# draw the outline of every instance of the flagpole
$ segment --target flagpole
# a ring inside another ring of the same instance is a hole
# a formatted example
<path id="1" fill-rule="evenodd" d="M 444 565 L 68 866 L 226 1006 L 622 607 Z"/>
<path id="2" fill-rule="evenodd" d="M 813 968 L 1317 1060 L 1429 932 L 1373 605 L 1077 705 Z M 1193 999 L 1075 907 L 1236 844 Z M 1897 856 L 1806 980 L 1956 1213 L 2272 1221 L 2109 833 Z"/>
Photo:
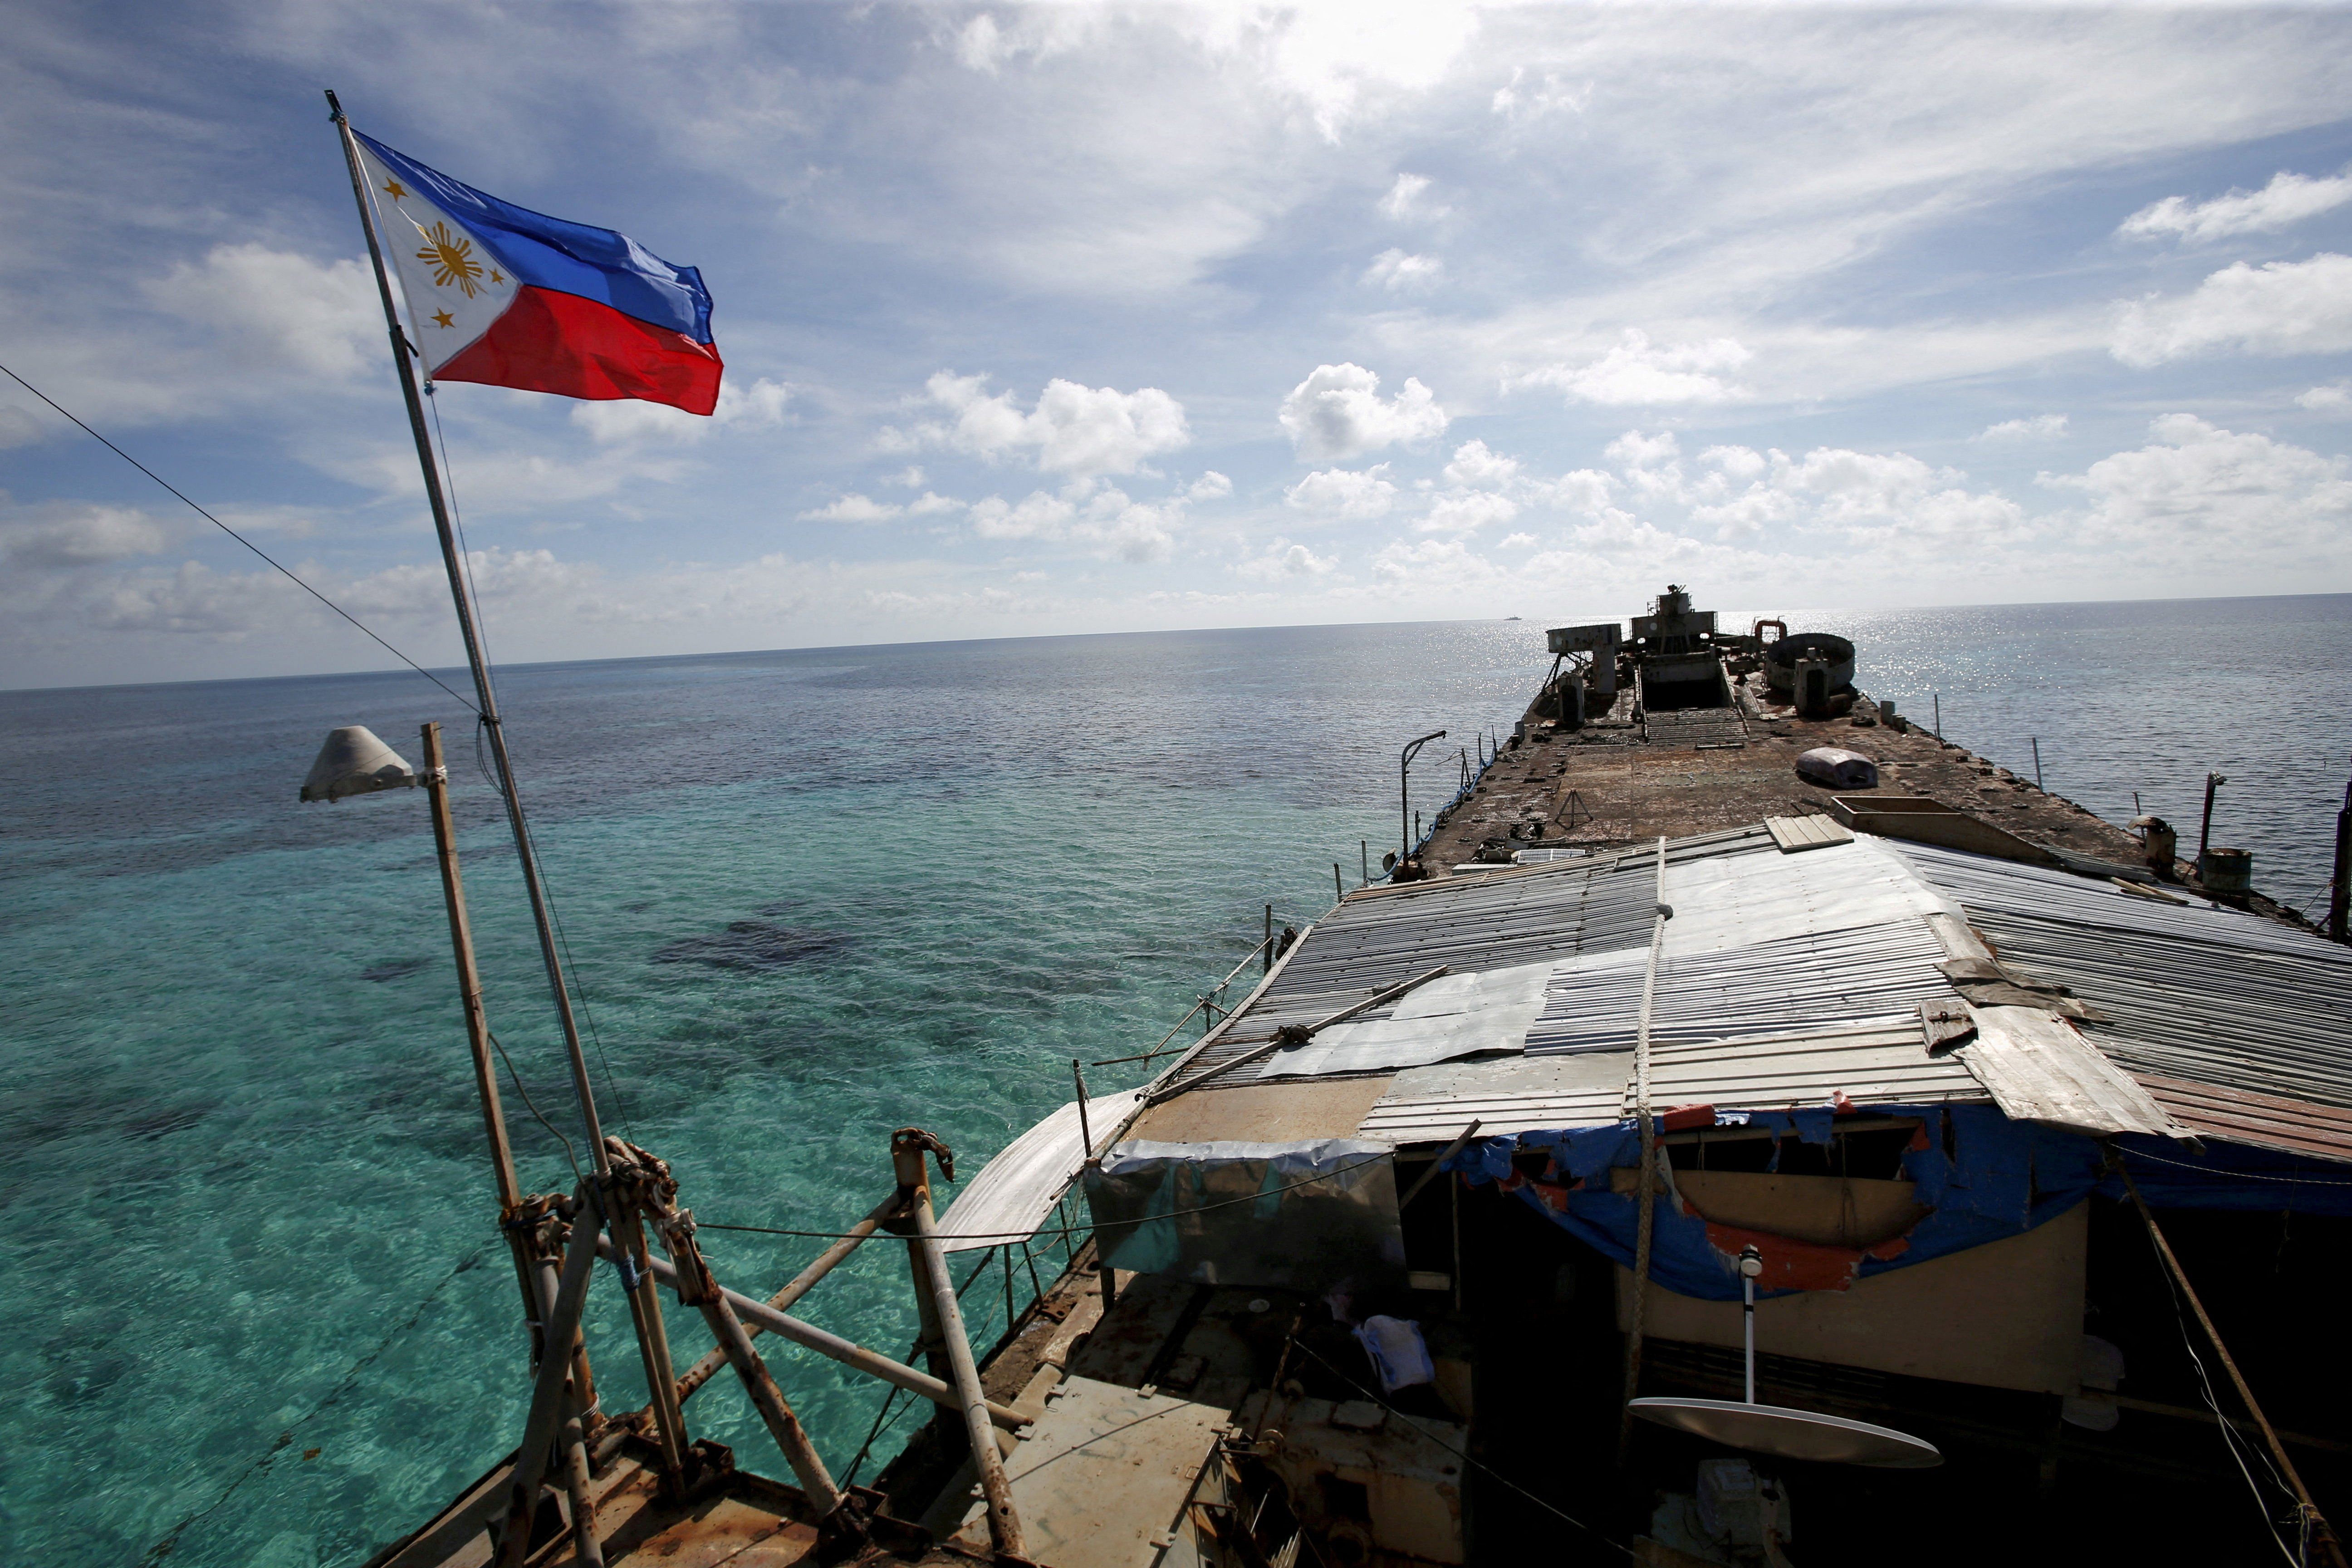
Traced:
<path id="1" fill-rule="evenodd" d="M 394 359 L 461 633 L 529 900 L 550 987 L 565 1042 L 576 1096 L 597 1172 L 609 1175 L 611 1164 L 552 926 L 466 585 L 464 569 L 429 435 L 421 395 L 379 240 L 356 142 L 333 90 L 325 95 L 341 138 L 384 311 Z"/>

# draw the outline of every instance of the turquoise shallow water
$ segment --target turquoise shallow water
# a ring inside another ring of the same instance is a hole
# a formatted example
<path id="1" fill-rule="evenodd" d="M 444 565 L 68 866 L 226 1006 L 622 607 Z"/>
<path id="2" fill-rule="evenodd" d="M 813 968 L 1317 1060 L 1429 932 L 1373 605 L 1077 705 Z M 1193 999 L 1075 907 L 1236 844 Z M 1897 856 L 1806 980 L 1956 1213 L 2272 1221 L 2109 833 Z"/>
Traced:
<path id="1" fill-rule="evenodd" d="M 0 1378 L 15 1407 L 0 1461 L 0 1551 L 41 1561 L 135 1562 L 175 1530 L 174 1563 L 354 1563 L 511 1445 L 527 1394 L 510 1274 L 489 1244 L 491 1212 L 421 795 L 299 807 L 294 791 L 327 728 L 363 721 L 415 760 L 416 723 L 436 717 L 452 731 L 464 857 L 494 1026 L 559 1127 L 568 1098 L 512 863 L 455 703 L 412 675 L 0 694 L 0 1061 L 7 1074 Z M 1393 841 L 1396 747 L 1441 725 L 1455 735 L 1417 769 L 1416 798 L 1434 806 L 1452 788 L 1452 744 L 1515 718 L 1547 662 L 1532 623 L 1137 635 L 518 668 L 501 678 L 513 744 L 609 1079 L 606 1122 L 667 1156 L 703 1219 L 830 1229 L 882 1194 L 889 1129 L 913 1121 L 940 1131 L 971 1166 L 1066 1097 L 1068 1062 L 1141 1050 L 1256 940 L 1264 903 L 1303 923 L 1330 902 L 1330 865 Z M 2230 773 L 2222 818 L 2268 887 L 2302 898 L 2318 885 L 2352 731 L 2328 674 L 2352 655 L 2352 597 L 1790 616 L 1862 642 L 1862 684 L 1925 712 L 1941 689 L 1948 733 L 2017 767 L 2038 733 L 2051 786 L 2121 818 L 2132 791 L 2188 824 L 2206 766 Z M 809 1317 L 893 1352 L 913 1333 L 902 1258 L 872 1248 L 810 1298 Z M 836 1469 L 866 1433 L 878 1392 L 823 1362 L 778 1349 L 778 1373 Z M 744 1289 L 772 1289 L 819 1244 L 709 1232 L 714 1264 Z M 773 1454 L 737 1391 L 721 1381 L 689 1407 L 698 1428 L 773 1470 Z M 625 1319 L 608 1292 L 592 1331 L 608 1405 L 643 1397 Z M 564 1152 L 509 1097 L 527 1183 L 568 1184 Z M 968 1300 L 980 1337 L 1002 1324 L 1002 1280 L 985 1276 Z M 704 1346 L 673 1314 L 683 1357 Z"/>

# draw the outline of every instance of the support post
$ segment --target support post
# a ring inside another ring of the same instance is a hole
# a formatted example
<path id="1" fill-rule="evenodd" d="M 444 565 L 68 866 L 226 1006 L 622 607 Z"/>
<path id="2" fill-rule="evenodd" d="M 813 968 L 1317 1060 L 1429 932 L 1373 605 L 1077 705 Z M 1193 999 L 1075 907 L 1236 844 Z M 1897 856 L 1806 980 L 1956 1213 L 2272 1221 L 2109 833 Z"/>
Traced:
<path id="1" fill-rule="evenodd" d="M 1094 1155 L 1094 1146 L 1091 1135 L 1087 1104 L 1087 1091 L 1084 1081 L 1079 1058 L 1071 1060 L 1082 1139 L 1082 1165 L 1092 1162 Z"/>
<path id="2" fill-rule="evenodd" d="M 2341 1542 L 2319 1510 L 2223 1341 L 2131 1176 L 2119 1159 L 2110 1155 L 2111 1166 L 2121 1177 L 2145 1225 L 2163 1265 L 2188 1302 L 2231 1378 L 2282 1477 L 2297 1500 L 2302 1521 L 2319 1559 L 2336 1568 L 2346 1568 L 2347 1557 Z"/>
<path id="3" fill-rule="evenodd" d="M 2217 787 L 2227 782 L 2225 776 L 2216 772 L 2209 772 L 2205 786 L 2196 872 L 2201 884 L 2204 876 L 2207 852 L 2210 845 L 2210 831 Z"/>
<path id="4" fill-rule="evenodd" d="M 1399 852 L 1399 863 L 1410 856 L 1412 847 L 1415 823 L 1409 798 L 1409 769 L 1411 762 L 1419 750 L 1431 741 L 1445 738 L 1446 731 L 1442 729 L 1410 742 L 1402 751 L 1400 765 L 1401 815 L 1401 834 L 1404 840 Z"/>
<path id="5" fill-rule="evenodd" d="M 1339 862 L 1333 862 L 1335 888 L 1335 903 L 1344 900 L 1345 893 L 1343 879 Z"/>
<path id="6" fill-rule="evenodd" d="M 2352 783 L 2347 783 L 2345 805 L 2336 817 L 2333 874 L 2329 893 L 2327 929 L 2329 936 L 2340 942 L 2352 942 Z"/>
<path id="7" fill-rule="evenodd" d="M 501 1225 L 507 1234 L 527 1321 L 545 1323 L 533 1286 L 533 1268 L 524 1238 L 512 1225 L 523 1205 L 491 1053 L 485 1010 L 459 868 L 439 723 L 429 721 L 421 726 L 424 773 L 471 1060 L 488 1148 Z M 535 1330 L 534 1360 L 544 1349 Z"/>
<path id="8" fill-rule="evenodd" d="M 1642 1154 L 1638 1195 L 1636 1255 L 1625 1363 L 1625 1384 L 1617 1456 L 1622 1467 L 1630 1455 L 1633 1400 L 1638 1395 L 1643 1354 L 1647 1289 L 1652 1259 L 1659 1144 L 1650 1100 L 1650 1039 L 1654 1011 L 1655 987 L 1666 921 L 1672 916 L 1665 898 L 1666 839 L 1661 836 L 1656 847 L 1655 910 L 1638 1017 L 1634 1054 L 1633 1087 Z"/>
<path id="9" fill-rule="evenodd" d="M 1027 1558 L 1025 1541 L 1003 1466 L 979 1373 L 969 1344 L 954 1288 L 939 1239 L 930 1195 L 926 1149 L 940 1154 L 942 1172 L 951 1175 L 951 1157 L 935 1137 L 909 1127 L 893 1134 L 892 1152 L 902 1187 L 909 1187 L 909 1210 L 928 1273 L 935 1317 L 941 1326 L 953 1384 L 960 1396 L 972 1458 L 986 1502 L 992 1549 L 1001 1556 Z"/>
<path id="10" fill-rule="evenodd" d="M 527 1557 L 531 1523 L 548 1468 L 550 1454 L 566 1421 L 573 1416 L 569 1358 L 551 1352 L 541 1358 L 522 1440 L 519 1446 L 498 1560 L 502 1568 L 520 1568 Z M 561 1276 L 545 1327 L 550 1346 L 568 1345 L 578 1331 L 598 1251 L 597 1239 L 604 1218 L 595 1184 L 584 1181 L 578 1190 L 576 1212 Z"/>
<path id="11" fill-rule="evenodd" d="M 1262 974 L 1270 973 L 1273 959 L 1272 950 L 1274 934 L 1273 926 L 1274 905 L 1269 903 L 1265 906 L 1264 937 L 1260 952 L 1262 962 Z"/>
<path id="12" fill-rule="evenodd" d="M 632 1282 L 625 1290 L 648 1389 L 656 1443 L 665 1473 L 675 1480 L 683 1477 L 688 1440 L 661 1308 L 650 1269 L 650 1256 L 634 1204 L 617 1203 L 609 1220 L 613 1238 L 621 1254 L 623 1272 Z"/>
<path id="13" fill-rule="evenodd" d="M 1368 839 L 1360 839 L 1360 886 L 1370 886 Z"/>

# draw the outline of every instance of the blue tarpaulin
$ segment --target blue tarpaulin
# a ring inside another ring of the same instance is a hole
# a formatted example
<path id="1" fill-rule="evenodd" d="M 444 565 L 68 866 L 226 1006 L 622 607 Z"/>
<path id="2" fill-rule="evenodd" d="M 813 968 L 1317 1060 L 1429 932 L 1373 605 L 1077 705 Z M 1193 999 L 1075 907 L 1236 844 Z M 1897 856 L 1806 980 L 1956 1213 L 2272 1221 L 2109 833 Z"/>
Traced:
<path id="1" fill-rule="evenodd" d="M 1708 1300 L 1737 1300 L 1742 1292 L 1735 1264 L 1740 1246 L 1754 1243 L 1765 1253 L 1767 1288 L 1828 1289 L 2023 1233 L 2067 1211 L 2088 1195 L 2124 1196 L 2123 1184 L 2109 1170 L 2106 1146 L 2090 1138 L 2012 1120 L 1990 1106 L 1870 1107 L 1871 1116 L 1917 1117 L 1922 1123 L 1901 1163 L 1924 1215 L 1902 1236 L 1864 1249 L 1824 1247 L 1716 1226 L 1683 1206 L 1662 1181 L 1654 1203 L 1652 1279 L 1680 1294 Z M 1634 1262 L 1639 1200 L 1612 1190 L 1611 1171 L 1640 1164 L 1640 1136 L 1634 1121 L 1610 1126 L 1526 1132 L 1474 1142 L 1447 1162 L 1474 1185 L 1498 1184 L 1603 1254 L 1629 1268 Z M 2352 1168 L 2216 1142 L 2199 1152 L 2162 1139 L 2128 1135 L 2113 1142 L 2151 1206 L 2294 1210 L 2315 1214 L 2352 1214 Z M 1831 1142 L 1834 1112 L 1824 1108 L 1721 1114 L 1717 1124 L 1773 1129 L 1814 1145 Z M 1540 1174 L 1524 1173 L 1517 1162 L 1529 1153 L 1547 1157 Z"/>

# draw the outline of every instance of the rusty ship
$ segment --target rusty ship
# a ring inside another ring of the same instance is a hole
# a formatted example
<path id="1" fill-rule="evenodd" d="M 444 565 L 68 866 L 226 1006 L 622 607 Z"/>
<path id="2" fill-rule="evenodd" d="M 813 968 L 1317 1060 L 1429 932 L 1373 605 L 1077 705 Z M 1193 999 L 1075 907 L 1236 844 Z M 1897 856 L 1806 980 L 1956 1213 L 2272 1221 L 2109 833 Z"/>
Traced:
<path id="1" fill-rule="evenodd" d="M 428 1517 L 404 1521 L 370 1566 L 1035 1563 L 1059 1568 L 1386 1568 L 1535 1562 L 1754 1564 L 2075 1560 L 2344 1563 L 2329 1521 L 2352 1479 L 2340 1280 L 2352 1198 L 2352 966 L 2341 888 L 2324 930 L 2254 892 L 2240 853 L 2207 843 L 2188 858 L 2168 823 L 2112 824 L 1924 728 L 1854 684 L 1866 649 L 1769 621 L 1728 633 L 1675 586 L 1633 620 L 1555 628 L 1524 716 L 1434 816 L 1301 931 L 1272 931 L 1193 1012 L 1210 1026 L 1177 1047 L 1139 1021 L 1129 1089 L 1087 1088 L 973 1173 L 919 1127 L 877 1138 L 872 1184 L 804 1223 L 810 1261 L 789 1281 L 718 1279 L 677 1177 L 657 1153 L 599 1134 L 596 1168 L 572 1192 L 527 1194 L 516 1184 L 483 1034 L 437 754 L 426 755 L 467 1026 L 535 1381 L 511 1453 Z M 835 1479 L 760 1340 L 789 1342 L 932 1408 L 868 1485 Z M 901 1361 L 824 1327 L 827 1272 L 872 1246 L 903 1253 L 922 1341 Z M 592 1291 L 619 1291 L 653 1398 L 642 1410 L 604 1408 L 580 1324 Z M 695 1399 L 731 1383 L 759 1413 L 775 1452 L 737 1453 L 695 1435 Z M 975 1259 L 1021 1297 L 996 1343 L 974 1343 L 959 1302 Z M 349 740 L 314 785 L 397 771 Z"/>

